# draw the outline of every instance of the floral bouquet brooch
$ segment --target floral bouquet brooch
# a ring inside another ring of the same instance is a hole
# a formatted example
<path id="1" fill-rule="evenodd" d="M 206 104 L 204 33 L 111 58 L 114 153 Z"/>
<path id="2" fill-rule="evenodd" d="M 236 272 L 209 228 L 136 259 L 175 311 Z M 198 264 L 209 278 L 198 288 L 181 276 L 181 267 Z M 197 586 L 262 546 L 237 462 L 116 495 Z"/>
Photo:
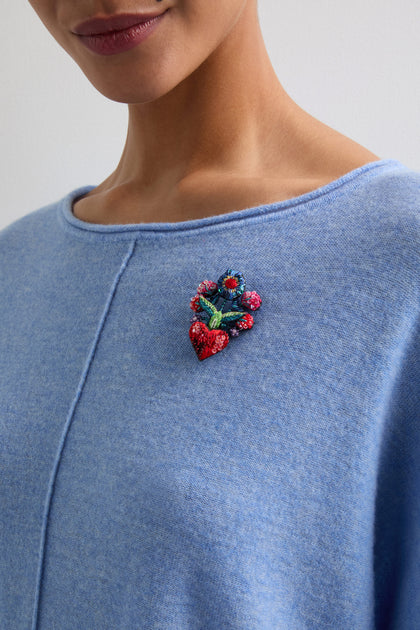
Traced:
<path id="1" fill-rule="evenodd" d="M 199 360 L 203 360 L 223 350 L 229 342 L 229 336 L 238 336 L 241 331 L 251 329 L 254 323 L 254 317 L 244 309 L 254 311 L 261 306 L 261 297 L 254 291 L 246 291 L 245 279 L 242 273 L 227 268 L 225 273 L 220 276 L 217 283 L 207 280 L 202 281 L 197 288 L 197 294 L 190 300 L 190 308 L 194 311 L 189 332 L 189 336 Z"/>

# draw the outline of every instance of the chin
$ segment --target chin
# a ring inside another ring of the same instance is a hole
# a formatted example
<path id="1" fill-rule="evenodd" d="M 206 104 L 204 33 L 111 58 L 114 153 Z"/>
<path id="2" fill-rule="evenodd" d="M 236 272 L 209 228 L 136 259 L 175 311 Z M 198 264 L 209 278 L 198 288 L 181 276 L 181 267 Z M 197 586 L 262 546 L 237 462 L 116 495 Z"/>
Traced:
<path id="1" fill-rule="evenodd" d="M 109 81 L 105 82 L 100 80 L 94 81 L 87 76 L 94 88 L 104 96 L 109 99 L 116 102 L 128 104 L 141 103 L 147 103 L 155 100 L 167 93 L 172 88 L 159 85 L 155 81 L 151 81 L 150 84 L 130 82 L 124 85 L 121 81 L 110 84 Z"/>
<path id="2" fill-rule="evenodd" d="M 175 72 L 165 74 L 161 67 L 159 73 L 148 72 L 146 76 L 140 72 L 135 76 L 131 73 L 127 73 L 125 77 L 122 76 L 121 69 L 116 72 L 109 71 L 102 73 L 97 71 L 93 73 L 82 68 L 86 77 L 96 90 L 109 99 L 116 102 L 128 104 L 138 104 L 151 102 L 156 100 L 168 93 L 173 89 L 182 81 L 182 77 L 178 80 Z"/>
<path id="3" fill-rule="evenodd" d="M 167 92 L 151 89 L 147 90 L 143 89 L 135 89 L 131 86 L 126 89 L 120 89 L 116 86 L 110 89 L 110 88 L 95 86 L 100 93 L 107 98 L 115 102 L 127 104 L 143 104 L 154 101 L 165 94 Z"/>

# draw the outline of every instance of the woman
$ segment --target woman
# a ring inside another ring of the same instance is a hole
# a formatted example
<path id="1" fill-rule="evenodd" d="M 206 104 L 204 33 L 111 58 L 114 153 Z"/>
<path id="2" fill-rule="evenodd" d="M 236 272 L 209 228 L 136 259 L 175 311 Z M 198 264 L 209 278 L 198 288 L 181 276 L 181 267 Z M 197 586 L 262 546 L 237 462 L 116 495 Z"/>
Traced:
<path id="1" fill-rule="evenodd" d="M 54 37 L 103 96 L 129 105 L 127 144 L 115 171 L 97 186 L 84 186 L 18 220 L 0 232 L 0 340 L 2 485 L 0 627 L 13 629 L 294 630 L 412 630 L 420 626 L 419 474 L 419 257 L 420 175 L 394 159 L 383 159 L 312 117 L 290 98 L 275 75 L 261 35 L 256 0 L 150 0 L 78 2 L 67 0 L 31 0 L 31 5 Z"/>

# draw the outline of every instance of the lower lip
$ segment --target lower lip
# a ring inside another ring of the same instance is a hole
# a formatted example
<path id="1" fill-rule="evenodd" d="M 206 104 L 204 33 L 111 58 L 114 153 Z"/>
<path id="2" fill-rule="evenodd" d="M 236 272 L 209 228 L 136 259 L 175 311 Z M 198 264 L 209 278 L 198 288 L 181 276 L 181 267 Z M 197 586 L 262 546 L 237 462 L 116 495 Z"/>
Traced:
<path id="1" fill-rule="evenodd" d="M 92 51 L 101 55 L 112 55 L 127 51 L 135 47 L 141 42 L 145 40 L 158 26 L 166 12 L 145 22 L 120 31 L 115 31 L 109 34 L 89 35 L 91 36 L 77 35 L 83 44 Z"/>

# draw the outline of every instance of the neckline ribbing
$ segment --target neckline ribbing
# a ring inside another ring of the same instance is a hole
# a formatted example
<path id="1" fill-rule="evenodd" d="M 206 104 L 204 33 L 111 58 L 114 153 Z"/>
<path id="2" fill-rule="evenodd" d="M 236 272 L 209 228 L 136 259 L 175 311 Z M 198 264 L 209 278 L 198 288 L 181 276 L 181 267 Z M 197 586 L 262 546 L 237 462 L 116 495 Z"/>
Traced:
<path id="1" fill-rule="evenodd" d="M 140 233 L 145 235 L 184 234 L 192 232 L 221 228 L 221 224 L 235 223 L 244 221 L 253 222 L 262 215 L 269 215 L 275 213 L 284 218 L 296 212 L 298 208 L 319 197 L 331 194 L 338 188 L 353 181 L 363 175 L 370 178 L 372 171 L 408 168 L 397 159 L 387 158 L 368 163 L 349 172 L 323 186 L 293 198 L 233 211 L 227 213 L 179 222 L 164 222 L 124 224 L 96 224 L 83 221 L 74 215 L 72 209 L 76 200 L 95 188 L 95 185 L 87 185 L 74 189 L 58 202 L 58 211 L 60 220 L 64 228 L 80 234 L 84 233 L 90 239 L 95 237 L 101 239 L 109 237 L 113 240 L 118 239 L 131 239 L 135 237 L 133 233 Z"/>

